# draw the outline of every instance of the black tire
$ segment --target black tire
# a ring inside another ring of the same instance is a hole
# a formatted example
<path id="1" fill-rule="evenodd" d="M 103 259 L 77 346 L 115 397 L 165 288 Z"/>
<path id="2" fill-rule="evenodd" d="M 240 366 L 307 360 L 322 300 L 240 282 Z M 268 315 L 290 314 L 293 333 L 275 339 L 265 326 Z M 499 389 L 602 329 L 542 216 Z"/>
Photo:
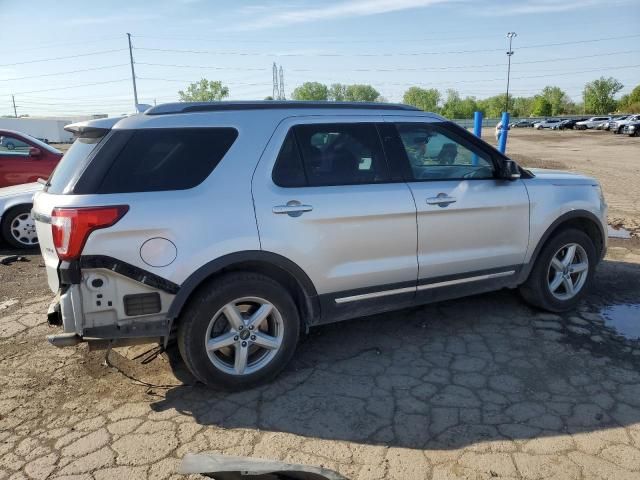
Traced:
<path id="1" fill-rule="evenodd" d="M 12 233 L 12 224 L 17 218 L 26 214 L 30 216 L 32 205 L 26 204 L 14 207 L 10 209 L 2 215 L 2 221 L 0 227 L 2 234 L 2 238 L 12 247 L 20 249 L 37 249 L 39 245 L 36 237 L 36 242 L 24 243 L 15 238 L 15 237 Z M 34 222 L 32 218 L 30 222 Z M 33 227 L 35 230 L 35 223 Z"/>
<path id="2" fill-rule="evenodd" d="M 245 272 L 227 274 L 214 280 L 203 286 L 180 316 L 178 328 L 178 347 L 185 364 L 197 379 L 209 386 L 213 386 L 227 390 L 237 390 L 254 387 L 273 379 L 287 364 L 294 354 L 300 334 L 300 320 L 297 308 L 289 292 L 278 283 L 270 278 L 261 274 Z M 208 327 L 214 315 L 230 302 L 243 297 L 258 297 L 266 300 L 272 304 L 280 314 L 283 327 L 283 337 L 278 351 L 268 363 L 255 372 L 242 375 L 230 374 L 217 367 L 210 358 L 205 348 L 205 340 Z"/>
<path id="3" fill-rule="evenodd" d="M 567 229 L 559 232 L 549 239 L 540 252 L 526 282 L 519 288 L 521 295 L 527 303 L 535 307 L 552 312 L 562 312 L 574 309 L 588 290 L 592 281 L 598 258 L 594 244 L 590 237 L 584 231 L 573 229 Z M 586 253 L 588 260 L 587 278 L 583 286 L 572 298 L 565 300 L 560 300 L 553 295 L 549 286 L 548 278 L 550 265 L 554 255 L 564 246 L 573 243 L 580 245 Z"/>

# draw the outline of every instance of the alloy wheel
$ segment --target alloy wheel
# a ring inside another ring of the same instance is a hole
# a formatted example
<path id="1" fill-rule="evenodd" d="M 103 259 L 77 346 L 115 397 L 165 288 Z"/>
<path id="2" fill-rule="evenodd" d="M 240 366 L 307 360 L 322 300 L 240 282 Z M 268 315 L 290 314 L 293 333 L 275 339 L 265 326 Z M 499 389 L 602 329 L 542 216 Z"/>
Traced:
<path id="1" fill-rule="evenodd" d="M 223 306 L 212 318 L 208 326 L 205 337 L 205 347 L 208 357 L 215 367 L 226 373 L 239 376 L 252 374 L 268 365 L 278 353 L 283 343 L 284 325 L 281 314 L 273 304 L 263 298 L 255 297 L 244 297 L 232 301 Z"/>
<path id="2" fill-rule="evenodd" d="M 576 243 L 570 243 L 560 248 L 553 256 L 548 269 L 548 287 L 551 293 L 556 299 L 564 301 L 568 300 L 574 297 L 578 294 L 585 284 L 589 273 L 589 263 L 587 253 L 582 246 Z"/>

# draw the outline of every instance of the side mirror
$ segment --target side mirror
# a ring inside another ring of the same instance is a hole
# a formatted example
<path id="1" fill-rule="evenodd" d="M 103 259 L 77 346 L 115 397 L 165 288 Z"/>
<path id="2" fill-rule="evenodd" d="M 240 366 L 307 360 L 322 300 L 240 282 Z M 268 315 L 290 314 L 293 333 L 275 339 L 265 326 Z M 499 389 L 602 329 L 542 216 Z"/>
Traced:
<path id="1" fill-rule="evenodd" d="M 29 155 L 29 157 L 36 157 L 40 156 L 42 152 L 41 151 L 39 148 L 35 147 L 29 147 L 28 153 Z"/>
<path id="2" fill-rule="evenodd" d="M 509 180 L 518 180 L 521 176 L 520 170 L 517 164 L 513 160 L 507 159 L 502 161 L 502 178 Z"/>

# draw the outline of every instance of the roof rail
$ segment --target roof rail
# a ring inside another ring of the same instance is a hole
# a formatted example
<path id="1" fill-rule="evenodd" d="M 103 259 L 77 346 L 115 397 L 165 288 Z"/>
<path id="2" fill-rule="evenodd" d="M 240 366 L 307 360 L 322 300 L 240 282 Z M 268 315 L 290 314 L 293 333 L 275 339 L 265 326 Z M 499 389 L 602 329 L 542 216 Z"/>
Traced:
<path id="1" fill-rule="evenodd" d="M 420 111 L 420 109 L 409 105 L 371 102 L 346 102 L 324 101 L 268 101 L 226 101 L 204 102 L 191 102 L 169 103 L 156 106 L 146 111 L 144 115 L 155 115 L 185 113 L 200 112 L 254 110 L 289 109 L 342 109 L 375 110 L 391 110 Z"/>

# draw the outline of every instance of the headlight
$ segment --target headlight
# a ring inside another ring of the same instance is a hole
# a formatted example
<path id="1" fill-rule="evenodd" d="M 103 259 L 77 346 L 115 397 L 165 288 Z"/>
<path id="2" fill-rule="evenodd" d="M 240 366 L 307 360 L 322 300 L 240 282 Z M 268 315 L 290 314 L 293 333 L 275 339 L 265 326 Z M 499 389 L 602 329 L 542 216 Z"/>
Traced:
<path id="1" fill-rule="evenodd" d="M 628 129 L 628 131 L 634 132 L 636 130 L 636 126 L 635 125 L 632 125 L 627 127 Z"/>

